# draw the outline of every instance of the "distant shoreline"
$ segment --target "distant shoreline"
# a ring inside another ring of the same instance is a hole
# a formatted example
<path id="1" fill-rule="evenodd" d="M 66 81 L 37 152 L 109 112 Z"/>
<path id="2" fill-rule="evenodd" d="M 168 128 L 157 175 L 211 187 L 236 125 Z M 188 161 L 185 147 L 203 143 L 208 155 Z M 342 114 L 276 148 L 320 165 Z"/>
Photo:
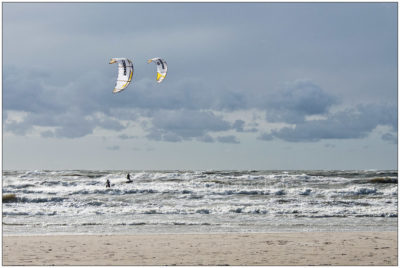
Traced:
<path id="1" fill-rule="evenodd" d="M 304 232 L 282 233 L 225 233 L 203 234 L 146 234 L 124 235 L 51 235 L 29 236 L 3 236 L 3 265 L 397 265 L 397 232 L 353 232 Z"/>

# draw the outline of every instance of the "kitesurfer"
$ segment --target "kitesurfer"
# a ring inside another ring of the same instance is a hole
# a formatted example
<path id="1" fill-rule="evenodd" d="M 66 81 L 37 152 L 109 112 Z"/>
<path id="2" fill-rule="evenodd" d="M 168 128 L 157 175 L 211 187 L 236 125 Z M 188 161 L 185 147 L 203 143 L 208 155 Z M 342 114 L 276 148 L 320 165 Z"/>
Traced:
<path id="1" fill-rule="evenodd" d="M 128 172 L 127 177 L 127 183 L 133 182 L 132 181 L 130 178 L 130 174 Z"/>
<path id="2" fill-rule="evenodd" d="M 106 188 L 110 188 L 110 182 L 107 178 L 106 184 Z"/>

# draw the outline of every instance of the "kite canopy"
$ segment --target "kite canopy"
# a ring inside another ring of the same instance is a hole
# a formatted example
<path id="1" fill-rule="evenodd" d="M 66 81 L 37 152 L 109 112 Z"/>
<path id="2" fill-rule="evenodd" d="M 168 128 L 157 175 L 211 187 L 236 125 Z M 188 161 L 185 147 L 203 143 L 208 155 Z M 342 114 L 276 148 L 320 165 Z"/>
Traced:
<path id="1" fill-rule="evenodd" d="M 125 58 L 112 58 L 109 63 L 111 64 L 116 63 L 118 63 L 118 74 L 116 84 L 113 93 L 117 93 L 125 89 L 130 83 L 131 82 L 134 70 L 132 62 L 129 59 Z"/>
<path id="2" fill-rule="evenodd" d="M 160 58 L 152 58 L 154 59 L 149 59 L 148 62 L 149 63 L 153 62 L 156 63 L 157 67 L 157 74 L 156 81 L 159 83 L 161 83 L 164 79 L 167 73 L 167 65 L 166 61 Z"/>

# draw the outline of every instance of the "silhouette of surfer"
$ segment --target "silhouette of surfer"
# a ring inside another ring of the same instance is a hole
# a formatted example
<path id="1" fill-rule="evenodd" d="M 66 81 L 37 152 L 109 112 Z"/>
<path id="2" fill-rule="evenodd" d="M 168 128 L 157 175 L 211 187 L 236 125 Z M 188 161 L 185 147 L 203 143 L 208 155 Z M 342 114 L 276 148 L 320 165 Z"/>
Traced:
<path id="1" fill-rule="evenodd" d="M 106 184 L 106 188 L 110 188 L 110 182 L 107 178 Z"/>
<path id="2" fill-rule="evenodd" d="M 130 177 L 130 175 L 128 172 L 127 177 L 127 182 L 125 183 L 129 183 L 133 182 Z"/>

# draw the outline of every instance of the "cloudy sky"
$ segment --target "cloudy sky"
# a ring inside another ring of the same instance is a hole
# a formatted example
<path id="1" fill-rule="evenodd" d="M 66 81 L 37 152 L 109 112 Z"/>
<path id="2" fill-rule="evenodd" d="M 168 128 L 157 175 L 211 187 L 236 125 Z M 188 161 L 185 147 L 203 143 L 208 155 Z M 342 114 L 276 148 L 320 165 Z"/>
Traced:
<path id="1" fill-rule="evenodd" d="M 3 169 L 333 169 L 397 169 L 397 3 L 3 3 L 3 87 L 2 92 L 3 148 Z M 124 92 L 113 94 L 117 69 L 108 63 L 112 57 L 126 57 L 132 60 L 135 68 L 133 82 Z M 155 65 L 145 62 L 152 57 L 163 57 L 168 63 L 168 75 L 162 84 L 155 83 Z"/>

